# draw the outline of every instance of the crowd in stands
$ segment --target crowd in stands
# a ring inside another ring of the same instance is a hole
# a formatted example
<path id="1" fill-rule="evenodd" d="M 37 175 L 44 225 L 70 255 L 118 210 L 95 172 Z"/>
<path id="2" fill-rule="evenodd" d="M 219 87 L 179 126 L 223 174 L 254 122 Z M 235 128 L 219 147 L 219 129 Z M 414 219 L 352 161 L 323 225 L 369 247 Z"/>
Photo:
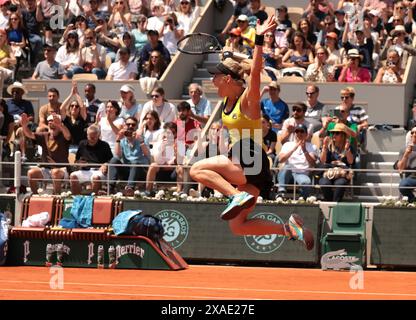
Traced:
<path id="1" fill-rule="evenodd" d="M 348 82 L 401 83 L 408 56 L 416 53 L 412 41 L 416 28 L 414 17 L 416 1 L 340 1 L 336 6 L 325 0 L 311 0 L 302 17 L 296 25 L 290 21 L 287 7 L 283 5 L 276 8 L 278 23 L 276 30 L 265 34 L 263 50 L 265 70 L 271 81 L 261 91 L 262 137 L 275 177 L 277 196 L 270 189 L 262 192 L 264 198 L 287 197 L 288 188 L 298 184 L 299 196 L 308 197 L 314 193 L 314 183 L 321 186 L 323 200 L 342 201 L 346 188 L 354 179 L 350 168 L 360 168 L 360 155 L 366 152 L 366 132 L 369 126 L 369 119 L 364 108 L 355 104 L 355 90 Z M 22 97 L 28 92 L 23 84 L 16 82 L 6 88 L 12 99 L 0 100 L 3 117 L 2 134 L 5 138 L 3 157 L 19 147 L 25 162 L 27 149 L 33 144 L 42 164 L 29 170 L 28 175 L 30 190 L 37 194 L 40 180 L 52 180 L 54 193 L 60 193 L 64 186 L 69 187 L 74 195 L 81 193 L 85 185 L 96 194 L 122 192 L 129 197 L 138 189 L 149 196 L 155 195 L 156 187 L 165 182 L 175 183 L 177 193 L 210 194 L 203 185 L 193 186 L 184 166 L 196 142 L 198 146 L 193 161 L 212 155 L 227 154 L 229 133 L 219 122 L 213 123 L 203 143 L 197 143 L 199 135 L 213 109 L 198 83 L 189 84 L 189 100 L 174 104 L 169 102 L 162 87 L 154 87 L 147 102 L 141 104 L 136 101 L 134 87 L 128 84 L 120 85 L 119 99 L 102 101 L 96 96 L 94 83 L 85 84 L 83 98 L 76 81 L 72 81 L 71 93 L 61 102 L 60 92 L 53 87 L 48 89 L 48 103 L 40 108 L 38 124 L 34 122 L 33 105 Z M 188 33 L 200 11 L 199 1 L 182 0 L 176 5 L 158 0 L 150 2 L 128 0 L 105 1 L 89 0 L 86 4 L 67 2 L 65 10 L 65 27 L 57 49 L 53 36 L 55 32 L 45 24 L 43 30 L 36 30 L 32 21 L 50 21 L 50 2 L 28 0 L 21 5 L 12 4 L 6 0 L 0 0 L 0 24 L 6 24 L 5 32 L 0 30 L 0 71 L 6 80 L 23 58 L 35 65 L 32 79 L 71 79 L 76 73 L 94 73 L 98 79 L 125 80 L 147 77 L 159 79 L 176 52 L 176 41 Z M 224 50 L 250 54 L 254 44 L 254 24 L 267 18 L 265 8 L 259 0 L 236 0 L 234 11 L 219 36 L 225 42 Z M 298 103 L 290 106 L 281 99 L 279 79 L 289 77 L 302 77 L 308 84 Z M 345 82 L 337 106 L 327 106 L 319 101 L 319 83 L 330 81 Z M 408 146 L 401 154 L 396 166 L 399 171 L 415 167 L 416 149 Z M 400 192 L 413 200 L 405 186 L 416 186 L 416 178 L 409 174 L 402 180 Z M 12 22 L 15 15 L 22 18 L 27 27 L 18 40 L 20 24 Z M 43 48 L 43 60 L 39 61 L 33 50 Z M 416 145 L 414 128 L 408 139 L 410 145 Z"/>

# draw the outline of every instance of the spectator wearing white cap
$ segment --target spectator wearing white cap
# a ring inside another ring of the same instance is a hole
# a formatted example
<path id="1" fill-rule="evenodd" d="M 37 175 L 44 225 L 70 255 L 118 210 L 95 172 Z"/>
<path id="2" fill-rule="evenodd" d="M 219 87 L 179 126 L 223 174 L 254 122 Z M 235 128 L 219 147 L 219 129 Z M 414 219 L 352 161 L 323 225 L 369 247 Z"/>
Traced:
<path id="1" fill-rule="evenodd" d="M 136 101 L 135 96 L 135 91 L 134 87 L 130 84 L 125 84 L 120 88 L 120 92 L 121 100 L 120 98 L 121 111 L 119 116 L 125 120 L 130 117 L 133 117 L 140 121 L 142 112 L 143 106 Z"/>
<path id="2" fill-rule="evenodd" d="M 241 15 L 236 19 L 238 27 L 241 31 L 241 37 L 243 40 L 243 44 L 249 46 L 250 48 L 254 48 L 255 33 L 255 29 L 249 25 L 249 19 L 247 15 Z"/>
<path id="3" fill-rule="evenodd" d="M 391 49 L 396 50 L 401 58 L 401 69 L 405 69 L 409 55 L 416 55 L 416 49 L 412 46 L 407 44 L 406 41 L 407 34 L 404 25 L 397 25 L 391 32 L 391 37 L 388 38 L 385 45 L 380 53 L 380 59 L 383 60 L 387 58 L 387 52 Z"/>
<path id="4" fill-rule="evenodd" d="M 220 34 L 220 36 L 225 37 L 223 36 L 227 35 L 230 30 L 234 26 L 237 19 L 240 15 L 252 16 L 252 12 L 249 6 L 249 1 L 247 0 L 237 0 L 234 6 L 234 10 L 233 14 L 229 19 L 226 24 L 226 25 Z"/>
<path id="5" fill-rule="evenodd" d="M 130 49 L 126 47 L 119 48 L 120 59 L 117 61 L 111 64 L 109 68 L 107 73 L 106 80 L 115 80 L 119 81 L 124 80 L 135 80 L 138 74 L 137 67 L 136 63 L 129 60 L 130 56 Z"/>

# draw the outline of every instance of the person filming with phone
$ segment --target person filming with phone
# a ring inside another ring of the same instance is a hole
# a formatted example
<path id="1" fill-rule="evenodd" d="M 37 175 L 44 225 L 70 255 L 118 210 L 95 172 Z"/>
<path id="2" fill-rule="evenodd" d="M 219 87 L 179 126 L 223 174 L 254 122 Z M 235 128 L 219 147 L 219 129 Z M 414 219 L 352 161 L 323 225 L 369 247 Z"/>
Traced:
<path id="1" fill-rule="evenodd" d="M 135 185 L 138 181 L 145 181 L 146 179 L 147 168 L 140 166 L 141 165 L 150 165 L 150 152 L 149 148 L 146 144 L 142 135 L 136 133 L 138 126 L 138 120 L 134 117 L 130 117 L 126 119 L 125 126 L 118 132 L 116 142 L 114 157 L 111 159 L 109 168 L 110 190 L 110 194 L 114 194 L 116 185 L 117 179 L 127 180 L 127 184 L 124 190 L 125 196 L 133 196 Z M 133 166 L 111 166 L 115 164 L 116 165 L 124 164 L 127 165 L 135 165 Z"/>
<path id="2" fill-rule="evenodd" d="M 411 135 L 410 142 L 405 149 L 400 151 L 399 158 L 394 165 L 394 168 L 398 170 L 401 174 L 401 178 L 399 186 L 400 195 L 408 197 L 408 202 L 414 202 L 415 200 L 414 190 L 416 187 L 416 172 L 403 172 L 409 170 L 416 170 L 416 127 L 413 127 L 410 132 Z"/>
<path id="3" fill-rule="evenodd" d="M 384 67 L 380 68 L 374 81 L 374 83 L 402 83 L 402 79 L 404 71 L 401 67 L 401 58 L 397 50 L 393 48 L 390 48 L 387 54 L 387 59 L 386 63 Z"/>

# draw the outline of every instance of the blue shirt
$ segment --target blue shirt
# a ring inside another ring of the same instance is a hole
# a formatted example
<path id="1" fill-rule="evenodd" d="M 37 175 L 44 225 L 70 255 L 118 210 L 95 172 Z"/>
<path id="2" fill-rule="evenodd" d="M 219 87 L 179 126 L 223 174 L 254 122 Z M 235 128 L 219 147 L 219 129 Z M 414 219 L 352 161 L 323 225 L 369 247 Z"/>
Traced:
<path id="1" fill-rule="evenodd" d="M 30 101 L 22 99 L 17 103 L 15 100 L 11 99 L 6 101 L 8 102 L 7 103 L 9 114 L 13 116 L 16 115 L 22 115 L 20 114 L 25 113 L 29 116 L 34 116 L 34 109 L 32 104 Z"/>
<path id="2" fill-rule="evenodd" d="M 133 143 L 131 146 L 129 143 L 127 139 L 128 138 L 123 138 L 120 143 L 120 145 L 122 153 L 122 161 L 127 164 L 130 163 L 149 164 L 149 159 L 144 155 L 140 146 L 140 144 L 139 140 L 135 139 L 134 138 Z"/>
<path id="3" fill-rule="evenodd" d="M 276 102 L 272 102 L 271 98 L 267 98 L 262 100 L 261 101 L 261 108 L 263 113 L 269 116 L 273 124 L 279 124 L 283 123 L 283 121 L 289 117 L 289 110 L 288 106 L 284 101 L 280 99 Z"/>
<path id="4" fill-rule="evenodd" d="M 201 97 L 199 103 L 196 105 L 193 104 L 192 99 L 189 99 L 185 102 L 187 102 L 190 104 L 192 112 L 197 115 L 202 116 L 210 116 L 212 112 L 212 109 L 210 101 L 208 99 Z"/>

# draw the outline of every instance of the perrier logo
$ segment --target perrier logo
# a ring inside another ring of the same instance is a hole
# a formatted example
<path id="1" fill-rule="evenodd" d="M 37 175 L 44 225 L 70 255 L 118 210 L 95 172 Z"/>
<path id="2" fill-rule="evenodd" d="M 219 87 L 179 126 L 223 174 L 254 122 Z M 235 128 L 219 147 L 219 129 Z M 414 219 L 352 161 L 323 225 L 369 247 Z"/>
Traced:
<path id="1" fill-rule="evenodd" d="M 157 218 L 161 219 L 164 229 L 164 235 L 163 239 L 171 245 L 175 249 L 179 247 L 184 243 L 187 238 L 189 230 L 189 226 L 188 222 L 186 218 L 183 214 L 178 211 L 174 210 L 162 210 L 155 214 Z"/>
<path id="2" fill-rule="evenodd" d="M 244 239 L 249 248 L 253 251 L 257 253 L 265 254 L 273 252 L 279 248 L 283 244 L 285 237 L 280 235 L 272 234 L 272 235 L 244 236 Z M 272 221 L 272 222 L 280 224 L 284 224 L 283 220 L 275 214 L 271 213 L 258 213 L 253 216 L 253 218 L 264 219 L 268 221 Z"/>

